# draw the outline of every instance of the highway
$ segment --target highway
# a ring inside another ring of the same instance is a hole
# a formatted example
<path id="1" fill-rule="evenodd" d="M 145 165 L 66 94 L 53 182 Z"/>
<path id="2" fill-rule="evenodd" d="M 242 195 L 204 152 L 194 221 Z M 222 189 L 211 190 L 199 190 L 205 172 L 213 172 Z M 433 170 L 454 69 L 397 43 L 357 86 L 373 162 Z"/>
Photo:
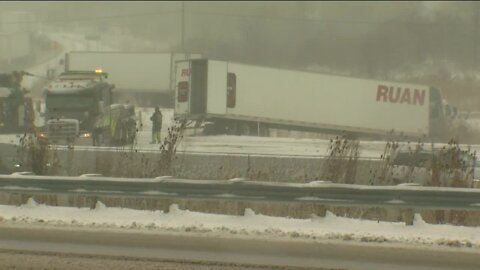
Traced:
<path id="1" fill-rule="evenodd" d="M 259 239 L 237 238 L 214 238 L 191 234 L 176 234 L 160 233 L 152 231 L 139 233 L 130 231 L 81 230 L 63 229 L 44 226 L 40 227 L 16 226 L 0 225 L 0 259 L 5 254 L 22 254 L 21 256 L 43 255 L 55 257 L 62 266 L 60 256 L 64 261 L 73 258 L 86 260 L 93 257 L 97 259 L 99 268 L 92 269 L 108 269 L 104 265 L 100 268 L 102 260 L 109 261 L 121 260 L 143 262 L 156 262 L 160 265 L 167 262 L 183 262 L 173 269 L 203 269 L 199 267 L 211 264 L 210 269 L 244 269 L 251 265 L 248 269 L 282 269 L 287 266 L 291 269 L 348 269 L 352 270 L 373 269 L 407 270 L 456 269 L 471 270 L 480 268 L 478 253 L 458 248 L 431 249 L 419 247 L 409 248 L 387 244 L 354 244 L 338 241 L 321 242 L 283 241 L 268 241 Z M 11 265 L 28 265 L 28 262 L 11 262 L 6 255 L 7 260 L 0 260 L 0 268 Z M 41 269 L 32 264 L 29 269 Z M 184 268 L 195 264 L 199 268 Z M 219 265 L 224 267 L 214 268 Z"/>

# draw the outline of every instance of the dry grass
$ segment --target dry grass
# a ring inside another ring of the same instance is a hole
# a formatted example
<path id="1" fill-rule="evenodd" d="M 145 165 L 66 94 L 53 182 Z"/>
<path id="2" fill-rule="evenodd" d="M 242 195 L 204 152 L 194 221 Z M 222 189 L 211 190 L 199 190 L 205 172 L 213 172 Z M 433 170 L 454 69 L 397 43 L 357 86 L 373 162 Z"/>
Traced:
<path id="1" fill-rule="evenodd" d="M 289 179 L 294 179 L 298 182 L 303 182 L 309 180 L 327 180 L 337 183 L 358 184 L 361 176 L 360 183 L 367 183 L 371 185 L 392 185 L 404 182 L 411 182 L 410 177 L 418 164 L 413 164 L 406 170 L 402 179 L 393 179 L 392 175 L 395 168 L 392 158 L 401 145 L 392 134 L 388 135 L 380 163 L 374 162 L 370 170 L 361 175 L 366 168 L 357 166 L 364 163 L 359 162 L 360 151 L 358 141 L 342 137 L 331 139 L 326 158 L 321 160 L 322 164 L 317 172 L 312 173 L 311 169 L 298 164 L 292 163 L 290 168 L 277 168 L 279 164 L 271 163 L 249 164 L 247 172 L 234 172 L 235 168 L 227 169 L 220 165 L 222 178 L 245 177 L 251 180 L 271 181 L 279 178 L 276 170 L 282 170 Z M 136 141 L 130 145 L 118 148 L 116 153 L 98 151 L 95 155 L 95 168 L 82 173 L 98 173 L 105 176 L 139 178 L 149 178 L 163 175 L 180 176 L 183 170 L 188 170 L 177 157 L 176 152 L 178 143 L 182 140 L 185 128 L 185 121 L 178 121 L 168 128 L 168 132 L 157 152 L 149 153 L 138 153 Z M 431 158 L 430 177 L 420 184 L 431 186 L 458 187 L 472 187 L 473 179 L 474 163 L 466 163 L 460 156 L 468 155 L 475 159 L 475 153 L 469 149 L 461 150 L 458 143 L 454 140 L 450 140 L 449 144 L 439 151 L 438 158 Z M 60 164 L 57 151 L 45 142 L 39 141 L 32 135 L 24 135 L 20 141 L 17 156 L 20 161 L 38 175 L 53 175 L 58 174 L 61 167 L 75 167 L 75 164 Z M 418 141 L 417 143 L 405 144 L 413 161 L 420 151 L 435 146 Z M 213 179 L 219 172 L 212 169 L 212 176 L 208 179 Z"/>
<path id="2" fill-rule="evenodd" d="M 335 139 L 331 139 L 328 150 L 328 158 L 324 163 L 321 170 L 321 178 L 327 180 L 337 183 L 344 183 L 353 184 L 355 181 L 355 177 L 357 166 L 357 162 L 360 154 L 359 147 L 359 142 L 356 140 L 350 140 L 345 137 L 337 137 Z"/>
<path id="3" fill-rule="evenodd" d="M 389 137 L 386 143 L 383 154 L 381 155 L 382 165 L 371 170 L 370 185 L 386 185 L 412 182 L 414 175 L 414 171 L 423 168 L 427 173 L 426 177 L 421 184 L 428 186 L 451 187 L 473 187 L 473 176 L 476 157 L 476 153 L 469 148 L 462 150 L 456 140 L 451 139 L 448 144 L 440 149 L 436 149 L 434 143 L 426 144 L 420 140 L 416 143 L 412 144 L 409 142 L 403 145 L 402 151 L 406 151 L 408 157 L 411 161 L 401 173 L 400 178 L 398 174 L 396 179 L 393 178 L 393 170 L 398 169 L 396 164 L 394 164 L 394 159 L 395 155 L 400 149 L 401 144 Z M 418 160 L 421 160 L 419 156 L 422 151 L 432 152 L 431 157 L 423 164 L 419 164 Z"/>
<path id="4" fill-rule="evenodd" d="M 183 139 L 183 135 L 186 127 L 187 121 L 183 119 L 176 121 L 174 125 L 168 128 L 168 132 L 160 148 L 160 159 L 156 161 L 158 171 L 153 171 L 157 175 L 170 175 L 174 174 L 174 169 L 173 164 L 176 158 L 176 152 L 179 142 Z"/>
<path id="5" fill-rule="evenodd" d="M 465 187 L 469 188 L 473 187 L 473 175 L 476 157 L 476 153 L 469 148 L 463 151 L 459 146 L 458 142 L 452 139 L 449 142 L 447 146 L 440 149 L 438 157 L 433 160 L 431 168 L 432 170 L 432 177 L 426 184 L 430 186 L 457 187 Z M 471 160 L 465 160 L 464 156 L 471 158 Z"/>
<path id="6" fill-rule="evenodd" d="M 172 126 L 168 128 L 168 132 L 159 148 L 159 151 L 153 155 L 139 154 L 136 141 L 130 145 L 116 149 L 121 153 L 115 161 L 112 157 L 112 155 L 107 153 L 100 158 L 97 158 L 96 171 L 106 176 L 125 177 L 136 177 L 145 178 L 156 177 L 162 175 L 172 175 L 175 173 L 174 164 L 176 157 L 177 146 L 183 137 L 183 133 L 186 126 L 186 121 L 176 121 Z"/>

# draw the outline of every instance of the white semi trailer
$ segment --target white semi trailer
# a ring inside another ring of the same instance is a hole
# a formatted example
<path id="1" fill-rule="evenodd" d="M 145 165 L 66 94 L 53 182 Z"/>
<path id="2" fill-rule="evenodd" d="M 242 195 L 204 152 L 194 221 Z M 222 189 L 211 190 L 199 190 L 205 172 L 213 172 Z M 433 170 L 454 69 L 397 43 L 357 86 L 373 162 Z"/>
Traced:
<path id="1" fill-rule="evenodd" d="M 207 134 L 218 133 L 268 136 L 269 127 L 350 135 L 358 137 L 383 137 L 390 132 L 408 138 L 417 138 L 425 136 L 433 138 L 441 138 L 445 135 L 452 118 L 447 112 L 449 107 L 442 98 L 439 89 L 425 85 L 362 79 L 258 66 L 222 61 L 200 59 L 177 62 L 176 75 L 175 117 L 207 123 L 205 130 Z"/>
<path id="2" fill-rule="evenodd" d="M 105 52 L 83 51 L 74 51 L 66 54 L 65 61 L 65 71 L 99 70 L 97 69 L 107 70 L 109 74 L 109 80 L 115 84 L 117 102 L 131 101 L 135 103 L 139 106 L 154 106 L 159 105 L 172 108 L 174 104 L 175 61 L 194 58 L 200 58 L 200 54 L 172 53 L 154 53 L 132 52 Z"/>

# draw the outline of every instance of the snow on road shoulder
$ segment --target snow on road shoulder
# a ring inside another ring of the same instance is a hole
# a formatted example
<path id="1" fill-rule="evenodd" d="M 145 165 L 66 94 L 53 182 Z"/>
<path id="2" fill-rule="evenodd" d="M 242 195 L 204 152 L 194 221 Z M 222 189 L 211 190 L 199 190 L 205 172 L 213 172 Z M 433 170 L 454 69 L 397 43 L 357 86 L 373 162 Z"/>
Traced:
<path id="1" fill-rule="evenodd" d="M 341 240 L 357 242 L 391 243 L 395 244 L 462 247 L 480 249 L 480 227 L 470 227 L 446 225 L 434 225 L 425 223 L 418 214 L 415 217 L 413 226 L 407 226 L 403 223 L 369 221 L 371 220 L 360 220 L 338 217 L 328 212 L 325 217 L 313 217 L 309 219 L 298 219 L 266 216 L 257 214 L 250 209 L 246 209 L 244 216 L 234 216 L 194 212 L 179 209 L 176 204 L 172 204 L 168 212 L 126 209 L 106 207 L 103 203 L 97 202 L 95 209 L 86 208 L 56 207 L 37 204 L 33 199 L 29 199 L 28 203 L 20 206 L 14 206 L 0 205 L 0 224 L 25 224 L 29 226 L 42 225 L 48 225 L 64 227 L 79 226 L 83 229 L 123 229 L 136 230 L 151 233 L 163 233 L 167 232 L 205 234 L 221 237 L 250 237 L 272 239 L 285 239 L 315 241 L 328 240 Z"/>

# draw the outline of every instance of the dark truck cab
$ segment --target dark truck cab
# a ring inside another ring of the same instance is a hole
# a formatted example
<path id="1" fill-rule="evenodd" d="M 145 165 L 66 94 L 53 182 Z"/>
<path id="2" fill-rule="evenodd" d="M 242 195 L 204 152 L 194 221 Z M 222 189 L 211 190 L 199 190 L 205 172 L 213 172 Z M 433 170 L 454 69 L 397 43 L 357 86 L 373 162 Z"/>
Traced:
<path id="1" fill-rule="evenodd" d="M 39 139 L 47 139 L 52 143 L 83 144 L 96 145 L 97 141 L 98 133 L 105 130 L 99 123 L 109 124 L 110 121 L 99 121 L 99 119 L 109 118 L 110 112 L 109 112 L 112 101 L 112 90 L 115 86 L 105 81 L 108 75 L 100 70 L 94 71 L 73 71 L 62 73 L 56 80 L 52 82 L 44 92 L 46 105 L 45 124 L 44 130 L 39 135 Z"/>

